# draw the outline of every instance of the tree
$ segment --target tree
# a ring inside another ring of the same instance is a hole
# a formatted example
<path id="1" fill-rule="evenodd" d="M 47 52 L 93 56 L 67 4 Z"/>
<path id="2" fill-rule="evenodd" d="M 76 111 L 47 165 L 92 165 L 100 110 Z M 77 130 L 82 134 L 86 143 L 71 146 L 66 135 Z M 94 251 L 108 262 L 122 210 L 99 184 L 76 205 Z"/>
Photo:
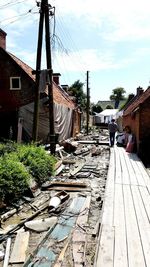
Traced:
<path id="1" fill-rule="evenodd" d="M 76 99 L 76 103 L 82 108 L 80 109 L 85 109 L 86 107 L 86 99 L 87 99 L 86 95 L 83 90 L 83 87 L 84 83 L 83 83 L 78 80 L 74 82 L 68 89 L 68 91 L 69 95 L 74 96 Z"/>
<path id="2" fill-rule="evenodd" d="M 114 107 L 112 105 L 108 104 L 106 107 L 106 109 L 113 109 Z"/>
<path id="3" fill-rule="evenodd" d="M 93 104 L 92 107 L 92 114 L 97 113 L 99 113 L 103 111 L 102 106 L 101 108 L 101 104 L 100 106 L 97 102 L 97 104 Z"/>
<path id="4" fill-rule="evenodd" d="M 118 87 L 112 90 L 112 95 L 110 95 L 110 100 L 114 100 L 115 102 L 115 108 L 117 109 L 119 105 L 120 100 L 124 100 L 125 98 L 124 94 L 126 93 L 125 89 L 121 87 Z"/>

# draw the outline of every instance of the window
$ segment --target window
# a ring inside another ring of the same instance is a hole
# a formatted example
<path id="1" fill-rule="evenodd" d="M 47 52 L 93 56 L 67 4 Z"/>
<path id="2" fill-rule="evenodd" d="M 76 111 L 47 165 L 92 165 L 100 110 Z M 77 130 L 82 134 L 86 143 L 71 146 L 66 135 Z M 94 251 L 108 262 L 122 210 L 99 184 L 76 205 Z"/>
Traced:
<path id="1" fill-rule="evenodd" d="M 19 77 L 10 77 L 10 90 L 20 90 L 21 88 L 21 78 Z"/>

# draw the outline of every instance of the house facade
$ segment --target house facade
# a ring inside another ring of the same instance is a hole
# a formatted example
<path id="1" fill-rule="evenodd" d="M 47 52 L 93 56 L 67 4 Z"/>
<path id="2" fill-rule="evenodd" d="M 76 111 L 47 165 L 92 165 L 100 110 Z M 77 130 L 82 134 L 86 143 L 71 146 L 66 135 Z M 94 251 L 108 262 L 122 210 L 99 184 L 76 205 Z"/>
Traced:
<path id="1" fill-rule="evenodd" d="M 12 135 L 12 139 L 16 140 L 17 136 L 18 115 L 19 109 L 22 106 L 33 101 L 34 97 L 34 82 L 29 75 L 27 75 L 25 71 L 18 65 L 11 54 L 6 51 L 6 33 L 0 29 L 0 126 L 1 124 L 0 131 L 0 138 L 8 139 L 10 136 L 10 128 Z"/>
<path id="2" fill-rule="evenodd" d="M 0 140 L 9 139 L 11 134 L 11 139 L 16 140 L 18 133 L 18 122 L 21 118 L 23 129 L 27 132 L 32 140 L 33 115 L 34 111 L 35 83 L 35 77 L 32 73 L 33 69 L 18 58 L 10 53 L 6 49 L 6 33 L 0 29 L 0 121 L 1 125 L 0 130 Z M 79 113 L 75 103 L 71 100 L 65 91 L 59 84 L 59 77 L 56 75 L 53 82 L 54 113 L 55 119 L 55 131 L 60 135 L 62 139 L 68 138 L 80 131 Z M 49 119 L 48 104 L 44 104 L 48 101 L 48 95 L 47 88 L 45 85 L 45 89 L 41 92 L 40 99 L 39 126 L 38 126 L 39 130 L 38 139 L 45 141 L 48 134 L 49 128 Z M 65 127 L 62 126 L 66 124 L 68 127 L 68 132 Z M 43 123 L 47 130 L 44 132 Z"/>
<path id="3" fill-rule="evenodd" d="M 136 96 L 132 98 L 131 103 L 128 103 L 128 105 L 125 109 L 123 115 L 123 126 L 129 125 L 136 138 L 137 151 L 139 155 L 143 160 L 145 164 L 149 162 L 150 160 L 150 87 L 145 91 L 143 91 L 142 88 L 138 88 Z"/>

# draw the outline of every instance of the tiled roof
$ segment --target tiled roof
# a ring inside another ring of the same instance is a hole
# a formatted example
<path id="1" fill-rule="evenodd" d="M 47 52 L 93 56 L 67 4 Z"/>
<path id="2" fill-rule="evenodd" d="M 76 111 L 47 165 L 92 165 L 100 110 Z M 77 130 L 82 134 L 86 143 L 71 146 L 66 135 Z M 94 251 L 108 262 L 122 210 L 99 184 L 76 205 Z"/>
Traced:
<path id="1" fill-rule="evenodd" d="M 53 98 L 55 103 L 63 105 L 73 109 L 75 108 L 75 104 L 70 98 L 68 94 L 59 86 L 53 82 Z M 35 81 L 35 75 L 32 74 L 33 69 L 25 63 L 15 56 L 13 54 L 9 53 L 8 53 L 13 59 L 27 74 L 29 76 Z M 45 91 L 48 95 L 48 92 L 47 87 Z"/>
<path id="2" fill-rule="evenodd" d="M 10 53 L 8 53 L 13 59 L 26 73 L 34 80 L 35 80 L 35 75 L 32 74 L 33 69 L 29 66 L 14 55 Z"/>
<path id="3" fill-rule="evenodd" d="M 125 116 L 129 114 L 135 110 L 138 106 L 146 101 L 150 96 L 150 86 L 146 91 L 137 98 L 136 98 L 134 102 L 130 104 L 124 112 L 123 115 Z"/>

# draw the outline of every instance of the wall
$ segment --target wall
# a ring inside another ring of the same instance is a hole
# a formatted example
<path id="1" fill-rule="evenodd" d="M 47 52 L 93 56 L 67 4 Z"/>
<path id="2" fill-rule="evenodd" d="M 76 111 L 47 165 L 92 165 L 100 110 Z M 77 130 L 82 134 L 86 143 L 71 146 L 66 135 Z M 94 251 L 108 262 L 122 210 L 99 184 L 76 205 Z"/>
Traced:
<path id="1" fill-rule="evenodd" d="M 0 123 L 1 127 L 3 125 L 0 130 L 0 138 L 1 140 L 6 139 L 11 139 L 16 140 L 17 138 L 18 114 L 18 111 L 20 107 L 32 101 L 33 101 L 34 95 L 34 84 L 33 82 L 28 76 L 11 58 L 1 47 L 0 49 Z M 21 77 L 21 90 L 10 90 L 10 77 Z"/>
<path id="2" fill-rule="evenodd" d="M 136 112 L 131 117 L 131 114 L 123 117 L 123 126 L 128 125 L 130 126 L 132 131 L 135 135 L 136 137 L 137 147 L 137 151 L 139 155 L 145 164 L 150 163 L 150 96 L 144 103 L 140 105 Z"/>
<path id="3" fill-rule="evenodd" d="M 139 146 L 139 131 L 140 127 L 139 123 L 140 119 L 139 120 L 140 116 L 139 108 L 136 112 L 131 115 L 132 114 L 126 115 L 128 116 L 123 116 L 123 128 L 128 125 L 129 126 L 130 126 L 132 133 L 135 135 L 136 139 L 136 147 L 138 152 Z"/>
<path id="4" fill-rule="evenodd" d="M 140 125 L 140 134 L 139 151 L 139 155 L 143 161 L 145 165 L 146 165 L 150 164 L 150 96 L 148 100 L 147 98 L 147 101 L 145 101 L 141 108 Z"/>
<path id="5" fill-rule="evenodd" d="M 0 48 L 0 112 L 3 111 L 9 111 L 17 109 L 21 106 L 22 106 L 32 101 L 34 96 L 34 83 L 28 76 L 11 58 L 4 50 Z M 10 90 L 10 77 L 21 77 L 21 90 Z"/>

